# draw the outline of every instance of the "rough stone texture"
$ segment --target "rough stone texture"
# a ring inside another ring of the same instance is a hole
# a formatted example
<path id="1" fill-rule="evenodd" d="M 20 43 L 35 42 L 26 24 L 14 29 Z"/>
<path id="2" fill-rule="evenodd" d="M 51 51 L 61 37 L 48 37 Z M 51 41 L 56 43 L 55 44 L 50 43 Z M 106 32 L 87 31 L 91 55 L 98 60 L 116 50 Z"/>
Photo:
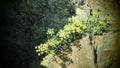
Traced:
<path id="1" fill-rule="evenodd" d="M 109 68 L 112 63 L 112 57 L 114 49 L 116 48 L 114 46 L 116 43 L 115 39 L 116 41 L 116 35 L 115 34 L 107 33 L 109 34 L 104 35 L 101 40 L 99 40 L 97 47 L 97 64 L 98 68 Z M 96 43 L 97 43 L 97 42 L 96 41 Z"/>
<path id="2" fill-rule="evenodd" d="M 68 64 L 65 63 L 66 66 L 65 67 L 66 68 L 96 68 L 96 66 L 94 62 L 95 61 L 94 50 L 90 42 L 89 35 L 89 33 L 87 36 L 80 40 L 78 40 L 79 44 L 81 44 L 81 49 L 79 50 L 75 45 L 74 47 L 74 43 L 70 43 L 72 44 L 71 49 L 72 49 L 72 53 L 70 54 L 68 54 L 68 56 L 71 60 L 72 58 L 72 63 Z M 57 61 L 57 64 L 56 61 L 50 62 L 50 64 L 48 64 L 48 68 L 57 68 L 55 67 L 60 68 L 64 68 L 64 67 L 63 67 L 58 63 L 64 63 L 62 60 L 61 61 L 59 57 L 56 57 Z"/>
<path id="3" fill-rule="evenodd" d="M 55 62 L 53 62 L 49 64 L 48 67 L 51 68 L 62 68 L 62 66 Z"/>
<path id="4" fill-rule="evenodd" d="M 115 48 L 114 44 L 115 46 L 116 40 L 115 42 L 116 38 L 116 34 L 108 33 L 107 33 L 102 36 L 94 36 L 94 45 L 93 45 L 96 52 L 95 52 L 97 56 L 96 55 L 97 59 L 96 57 L 97 63 L 97 67 L 100 68 L 108 68 L 112 63 L 112 56 Z"/>
<path id="5" fill-rule="evenodd" d="M 72 43 L 73 45 L 71 46 L 72 52 L 68 57 L 71 59 L 72 59 L 73 63 L 68 64 L 67 63 L 65 68 L 116 68 L 118 68 L 119 67 L 120 59 L 118 59 L 119 54 L 120 55 L 119 51 L 118 51 L 120 47 L 119 48 L 120 41 L 119 43 L 120 39 L 118 39 L 120 38 L 116 39 L 118 33 L 120 33 L 120 32 L 112 33 L 114 32 L 110 32 L 108 33 L 103 34 L 105 35 L 97 36 L 92 36 L 93 38 L 94 39 L 90 40 L 90 36 L 88 33 L 86 36 L 79 40 L 79 44 L 81 45 L 81 49 L 79 51 L 78 47 L 74 46 L 74 43 Z M 64 68 L 64 67 L 61 66 L 61 64 L 57 63 L 56 64 L 54 60 L 53 62 L 49 64 L 50 66 L 48 66 L 48 68 L 52 68 L 51 67 L 52 64 L 53 66 L 53 68 L 60 67 L 58 68 Z M 59 58 L 60 63 L 63 63 L 62 59 L 61 61 L 59 57 L 55 57 L 58 58 Z M 92 45 L 91 43 L 92 41 Z M 117 46 L 116 44 L 117 42 Z"/>
<path id="6" fill-rule="evenodd" d="M 86 37 L 80 40 L 81 46 L 81 47 L 80 51 L 77 52 L 72 55 L 74 55 L 75 54 L 79 56 L 75 57 L 79 59 L 78 60 L 77 59 L 78 63 L 76 66 L 79 68 L 95 68 L 95 65 L 94 60 L 95 62 L 94 50 L 91 44 L 89 37 L 89 35 L 86 36 Z M 78 51 L 76 49 L 73 50 Z M 86 62 L 87 64 L 88 65 L 85 64 Z"/>
<path id="7" fill-rule="evenodd" d="M 116 36 L 120 35 L 120 32 L 116 32 L 116 34 L 114 31 L 110 31 L 112 32 L 105 33 L 102 35 L 94 35 L 92 36 L 88 34 L 84 37 L 81 40 L 80 38 L 78 43 L 79 43 L 81 47 L 80 51 L 77 47 L 73 45 L 77 45 L 73 43 L 72 47 L 71 45 L 72 52 L 68 57 L 73 60 L 71 61 L 74 63 L 67 64 L 62 61 L 66 66 L 65 68 L 117 68 L 119 67 L 120 59 L 118 58 L 120 55 L 119 51 L 120 45 L 119 47 L 120 43 L 120 41 L 119 37 Z M 84 18 L 85 18 L 89 17 L 90 11 L 90 9 L 94 10 L 98 10 L 98 8 L 103 7 L 107 8 L 104 13 L 103 12 L 100 16 L 101 19 L 105 17 L 105 14 L 109 14 L 113 13 L 112 15 L 113 17 L 114 13 L 113 11 L 110 11 L 114 9 L 109 9 L 111 5 L 111 3 L 114 1 L 110 0 L 112 1 L 108 2 L 108 4 L 106 0 L 105 1 L 99 0 L 101 1 L 91 0 L 86 0 L 85 5 L 80 6 L 75 9 L 76 14 L 76 18 L 77 16 L 81 16 L 80 17 L 84 15 L 83 19 Z M 114 28 L 109 28 L 112 30 L 118 29 L 120 28 L 116 27 Z M 65 67 L 63 67 L 62 66 L 62 65 L 60 66 L 63 68 Z M 115 23 L 115 19 L 113 19 L 114 21 Z M 54 65 L 54 64 L 55 63 L 51 64 Z M 60 65 L 59 63 L 58 67 Z"/>
<path id="8" fill-rule="evenodd" d="M 116 42 L 114 46 L 115 49 L 113 54 L 112 56 L 113 60 L 112 58 L 112 63 L 110 68 L 119 68 L 120 66 L 120 57 L 119 59 L 120 55 L 120 50 L 119 52 L 120 46 L 120 38 L 119 34 L 120 36 L 120 31 L 119 31 L 115 33 L 117 35 L 113 38 L 117 37 L 116 38 L 114 41 Z"/>
<path id="9" fill-rule="evenodd" d="M 34 52 L 34 45 L 38 45 L 41 41 L 43 34 L 44 36 L 47 29 L 48 28 L 55 28 L 56 32 L 58 30 L 56 29 L 62 28 L 63 25 L 66 24 L 66 19 L 72 16 L 74 16 L 85 19 L 86 20 L 90 15 L 91 10 L 99 10 L 97 9 L 101 6 L 106 8 L 105 13 L 103 13 L 100 17 L 100 18 L 104 18 L 105 17 L 104 14 L 112 15 L 117 21 L 112 21 L 119 24 L 116 24 L 115 26 L 117 30 L 120 24 L 119 23 L 120 17 L 115 15 L 119 15 L 117 9 L 119 9 L 120 7 L 116 5 L 112 4 L 114 3 L 114 0 L 84 0 L 85 1 L 82 0 L 21 0 L 20 4 L 19 5 L 16 1 L 12 0 L 11 5 L 6 7 L 6 13 L 5 17 L 6 17 L 5 21 L 7 21 L 7 25 L 5 26 L 9 28 L 7 29 L 4 27 L 0 27 L 3 29 L 2 32 L 6 31 L 2 40 L 5 39 L 4 42 L 10 40 L 8 44 L 8 49 L 5 48 L 7 47 L 6 45 L 4 50 L 8 50 L 5 52 L 7 52 L 11 53 L 4 56 L 7 58 L 9 57 L 10 61 L 6 62 L 5 64 L 6 66 L 6 63 L 10 64 L 12 60 L 14 62 L 16 62 L 12 64 L 17 66 L 15 67 L 24 68 L 40 68 L 39 65 L 39 59 L 34 58 L 36 54 Z M 76 44 L 72 43 L 73 45 L 71 46 L 72 52 L 71 54 L 67 54 L 67 56 L 73 61 L 71 62 L 65 62 L 57 56 L 56 57 L 56 61 L 51 62 L 47 67 L 50 68 L 119 68 L 120 66 L 120 58 L 119 60 L 120 52 L 119 53 L 120 45 L 120 30 L 119 32 L 117 31 L 118 32 L 113 32 L 107 33 L 103 35 L 99 36 L 93 36 L 87 35 L 81 39 L 79 39 L 79 46 L 81 46 L 81 48 L 80 50 L 77 46 L 76 48 Z M 14 51 L 12 53 L 8 52 L 10 51 Z M 16 51 L 12 49 L 17 49 Z M 24 2 L 27 1 L 27 4 Z M 5 38 L 7 37 L 7 40 Z M 89 38 L 92 37 L 92 39 Z M 29 39 L 30 39 L 32 40 L 28 40 Z M 16 53 L 18 54 L 13 54 Z M 30 30 L 29 28 L 30 26 Z M 30 47 L 29 45 L 30 43 Z"/>

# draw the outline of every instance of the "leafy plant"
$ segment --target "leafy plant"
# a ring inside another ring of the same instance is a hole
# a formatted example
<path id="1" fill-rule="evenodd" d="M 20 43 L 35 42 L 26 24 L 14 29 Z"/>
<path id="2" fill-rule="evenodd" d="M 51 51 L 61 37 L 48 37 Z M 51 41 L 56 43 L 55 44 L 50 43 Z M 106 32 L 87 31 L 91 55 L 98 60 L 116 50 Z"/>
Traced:
<path id="1" fill-rule="evenodd" d="M 102 8 L 100 8 L 100 11 L 95 11 L 95 9 L 92 13 L 93 15 L 89 18 L 87 22 L 89 24 L 85 24 L 87 25 L 87 30 L 85 30 L 89 33 L 96 34 L 102 34 L 105 29 L 105 28 L 107 24 L 106 22 L 105 24 L 105 20 L 99 18 L 99 16 L 104 9 Z"/>
<path id="2" fill-rule="evenodd" d="M 74 38 L 79 37 L 76 35 L 80 35 L 84 33 L 100 34 L 104 31 L 102 30 L 105 30 L 106 25 L 105 21 L 100 19 L 99 16 L 102 11 L 104 11 L 104 9 L 102 8 L 100 8 L 100 12 L 96 11 L 91 12 L 94 14 L 87 20 L 87 22 L 81 20 L 77 17 L 74 16 L 70 18 L 68 18 L 68 23 L 63 27 L 65 28 L 61 29 L 55 34 L 54 29 L 51 29 L 49 28 L 46 34 L 48 35 L 48 39 L 45 43 L 41 43 L 41 44 L 35 47 L 36 51 L 38 54 L 39 55 L 41 55 L 45 53 L 51 56 L 53 56 L 57 53 L 55 52 L 60 52 L 62 50 L 66 50 L 69 46 L 66 44 L 69 42 Z M 44 58 L 43 61 L 43 62 L 46 61 L 45 58 L 49 57 L 48 56 Z M 49 59 L 51 58 L 46 59 L 48 60 Z"/>

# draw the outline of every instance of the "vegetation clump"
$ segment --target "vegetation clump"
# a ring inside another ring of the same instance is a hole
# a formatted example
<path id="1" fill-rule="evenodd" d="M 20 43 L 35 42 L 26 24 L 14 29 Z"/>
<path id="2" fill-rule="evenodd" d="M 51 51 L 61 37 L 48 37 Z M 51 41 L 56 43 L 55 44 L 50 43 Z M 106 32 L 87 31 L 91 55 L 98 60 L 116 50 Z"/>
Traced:
<path id="1" fill-rule="evenodd" d="M 67 44 L 67 43 L 72 41 L 72 39 L 78 37 L 83 34 L 85 33 L 98 34 L 102 34 L 105 29 L 107 25 L 107 23 L 105 23 L 105 21 L 99 18 L 100 13 L 105 10 L 102 8 L 101 7 L 100 12 L 96 11 L 94 11 L 92 12 L 92 16 L 87 19 L 87 21 L 80 20 L 79 17 L 73 16 L 67 20 L 69 22 L 62 28 L 64 29 L 60 29 L 57 33 L 55 33 L 53 28 L 51 29 L 50 27 L 47 32 L 47 34 L 46 32 L 48 38 L 46 42 L 42 43 L 39 45 L 35 47 L 36 51 L 37 52 L 39 56 L 45 53 L 48 55 L 46 60 L 44 57 L 43 62 L 44 64 L 44 61 L 46 65 L 46 61 L 49 62 L 52 60 L 49 60 L 48 61 L 48 56 L 54 56 L 58 52 L 60 53 L 61 50 L 65 50 L 70 46 L 68 45 Z M 49 58 L 50 59 L 50 57 Z"/>

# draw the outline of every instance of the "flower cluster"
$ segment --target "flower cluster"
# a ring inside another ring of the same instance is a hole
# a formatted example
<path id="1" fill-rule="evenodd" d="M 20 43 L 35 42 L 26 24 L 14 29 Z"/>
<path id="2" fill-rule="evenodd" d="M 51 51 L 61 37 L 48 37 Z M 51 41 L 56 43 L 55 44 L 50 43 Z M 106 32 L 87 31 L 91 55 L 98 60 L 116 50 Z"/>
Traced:
<path id="1" fill-rule="evenodd" d="M 66 39 L 69 37 L 69 33 L 64 30 L 60 30 L 57 34 L 56 36 L 58 36 L 61 40 Z"/>
<path id="2" fill-rule="evenodd" d="M 48 44 L 41 44 L 35 47 L 36 51 L 37 53 L 38 51 L 38 56 L 39 56 L 44 53 L 48 53 Z"/>
<path id="3" fill-rule="evenodd" d="M 74 16 L 70 18 L 68 18 L 68 22 L 64 27 L 64 28 L 59 30 L 58 32 L 59 33 L 53 34 L 55 33 L 54 30 L 55 29 L 48 29 L 47 33 L 45 34 L 52 36 L 44 43 L 42 43 L 34 48 L 37 50 L 35 51 L 39 53 L 37 54 L 40 55 L 44 53 L 47 53 L 50 57 L 51 55 L 49 54 L 52 54 L 52 56 L 55 55 L 56 51 L 55 53 L 56 49 L 60 49 L 60 51 L 62 46 L 64 50 L 65 49 L 68 47 L 66 44 L 68 42 L 68 38 L 69 40 L 73 39 L 70 37 L 75 34 L 78 35 L 78 34 L 82 34 L 86 32 L 90 33 L 89 32 L 94 34 L 98 34 L 102 33 L 102 31 L 105 27 L 105 25 L 104 20 L 100 20 L 99 18 L 99 14 L 100 12 L 95 11 L 94 13 L 93 11 L 93 16 L 91 16 L 88 20 L 87 18 L 87 23 L 83 21 L 77 17 Z M 99 10 L 103 11 L 104 9 L 102 8 Z"/>
<path id="4" fill-rule="evenodd" d="M 53 49 L 57 46 L 55 45 L 59 45 L 60 41 L 55 40 L 57 39 L 51 38 L 53 39 L 48 39 L 46 43 L 41 44 L 35 47 L 36 51 L 37 53 L 38 51 L 38 56 L 44 53 L 49 53 L 50 51 L 49 47 L 50 48 Z"/>
<path id="5" fill-rule="evenodd" d="M 65 42 L 64 41 L 68 39 L 71 39 L 70 36 L 75 33 L 78 33 L 79 34 L 83 32 L 83 30 L 87 29 L 86 28 L 86 24 L 79 20 L 75 17 L 74 16 L 68 19 L 68 25 L 67 23 L 64 27 L 64 29 L 60 29 L 56 35 L 54 35 L 54 37 L 52 37 L 46 41 L 46 42 L 39 45 L 35 47 L 36 49 L 36 53 L 37 51 L 39 56 L 40 55 L 44 53 L 48 53 L 49 54 L 51 50 L 53 50 L 61 46 L 62 48 L 61 44 L 65 44 Z M 53 36 L 54 33 L 54 29 L 50 29 L 50 27 L 47 32 L 47 35 Z"/>
<path id="6" fill-rule="evenodd" d="M 51 29 L 49 28 L 47 32 L 47 34 L 51 36 L 55 33 L 54 30 L 55 29 Z"/>
<path id="7" fill-rule="evenodd" d="M 102 34 L 103 32 L 103 30 L 104 32 L 107 25 L 107 22 L 105 24 L 105 21 L 108 21 L 108 20 L 104 18 L 102 19 L 99 18 L 100 15 L 103 10 L 104 12 L 104 8 L 102 7 L 99 8 L 100 11 L 93 10 L 92 14 L 93 14 L 88 20 L 87 25 L 86 23 L 87 27 L 87 30 L 85 30 L 89 33 L 96 34 Z"/>

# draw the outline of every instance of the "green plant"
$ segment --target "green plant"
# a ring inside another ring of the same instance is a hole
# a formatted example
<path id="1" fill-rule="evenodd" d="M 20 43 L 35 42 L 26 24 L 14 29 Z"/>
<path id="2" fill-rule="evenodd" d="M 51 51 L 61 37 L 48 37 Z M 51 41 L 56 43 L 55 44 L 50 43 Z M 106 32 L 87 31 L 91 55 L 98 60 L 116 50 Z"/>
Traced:
<path id="1" fill-rule="evenodd" d="M 99 10 L 101 11 L 95 11 L 95 9 L 92 13 L 93 15 L 89 18 L 87 22 L 89 24 L 85 24 L 87 25 L 87 30 L 85 30 L 89 33 L 96 34 L 102 34 L 105 29 L 105 28 L 107 24 L 107 22 L 106 24 L 104 19 L 100 19 L 99 16 L 100 15 L 103 10 L 104 12 L 104 8 L 101 7 Z"/>
<path id="2" fill-rule="evenodd" d="M 94 14 L 87 20 L 87 22 L 80 20 L 79 17 L 76 17 L 74 16 L 70 18 L 68 18 L 68 23 L 63 27 L 65 28 L 61 29 L 55 34 L 54 29 L 51 29 L 49 28 L 46 34 L 49 36 L 48 39 L 45 43 L 42 43 L 34 48 L 36 49 L 36 52 L 38 52 L 38 55 L 43 55 L 41 54 L 46 53 L 48 56 L 43 59 L 43 63 L 44 61 L 46 62 L 45 58 L 47 58 L 49 56 L 53 56 L 57 53 L 55 52 L 60 52 L 62 50 L 66 50 L 69 46 L 66 44 L 69 42 L 74 38 L 79 36 L 76 35 L 80 35 L 84 33 L 100 34 L 102 33 L 106 26 L 105 22 L 99 18 L 100 13 L 105 10 L 102 8 L 101 7 L 100 12 L 96 11 L 91 12 Z"/>
<path id="3" fill-rule="evenodd" d="M 76 18 L 77 17 L 73 17 L 68 19 L 68 24 L 65 25 L 64 28 L 59 30 L 57 34 L 56 32 L 56 35 L 52 35 L 54 34 L 54 29 L 48 29 L 48 30 L 46 34 L 51 37 L 49 38 L 48 39 L 45 43 L 42 43 L 34 48 L 37 50 L 35 51 L 38 52 L 38 56 L 43 55 L 41 54 L 45 53 L 49 55 L 50 54 L 55 55 L 56 53 L 56 51 L 65 50 L 67 48 L 68 48 L 67 42 L 71 40 L 72 39 L 72 35 L 77 34 L 75 33 L 79 34 L 83 33 L 83 31 L 87 28 L 85 23 L 84 23 Z"/>

